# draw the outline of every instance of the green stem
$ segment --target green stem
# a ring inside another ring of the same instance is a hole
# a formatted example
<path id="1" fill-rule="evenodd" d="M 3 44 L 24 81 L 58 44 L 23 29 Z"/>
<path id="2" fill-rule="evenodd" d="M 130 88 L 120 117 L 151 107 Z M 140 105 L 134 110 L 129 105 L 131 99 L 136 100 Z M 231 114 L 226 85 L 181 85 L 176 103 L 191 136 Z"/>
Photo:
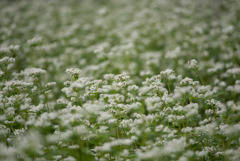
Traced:
<path id="1" fill-rule="evenodd" d="M 33 65 L 35 68 L 36 65 L 36 61 L 35 63 L 36 59 L 35 48 L 33 50 Z"/>
<path id="2" fill-rule="evenodd" d="M 169 95 L 171 92 L 170 84 L 168 82 L 168 87 Z"/>
<path id="3" fill-rule="evenodd" d="M 205 84 L 202 77 L 198 71 L 197 70 L 197 74 L 201 81 L 202 85 L 206 85 Z"/>

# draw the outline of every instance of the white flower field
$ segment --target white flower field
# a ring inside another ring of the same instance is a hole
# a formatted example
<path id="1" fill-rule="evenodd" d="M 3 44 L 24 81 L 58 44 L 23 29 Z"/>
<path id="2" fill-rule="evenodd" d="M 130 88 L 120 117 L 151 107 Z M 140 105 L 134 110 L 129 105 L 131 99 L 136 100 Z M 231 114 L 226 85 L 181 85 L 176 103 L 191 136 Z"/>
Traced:
<path id="1" fill-rule="evenodd" d="M 0 0 L 0 7 L 0 161 L 181 161 L 240 161 L 240 0 L 81 0 Z"/>

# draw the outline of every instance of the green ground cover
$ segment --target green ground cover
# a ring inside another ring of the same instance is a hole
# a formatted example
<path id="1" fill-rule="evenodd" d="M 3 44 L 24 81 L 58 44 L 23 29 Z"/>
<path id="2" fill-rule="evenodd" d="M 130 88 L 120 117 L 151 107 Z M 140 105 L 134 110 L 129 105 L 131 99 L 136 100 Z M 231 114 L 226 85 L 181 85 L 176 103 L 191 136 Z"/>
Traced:
<path id="1" fill-rule="evenodd" d="M 203 0 L 199 1 L 189 0 L 71 0 L 64 1 L 58 0 L 0 0 L 0 7 L 0 160 L 7 161 L 43 161 L 47 160 L 64 161 L 106 161 L 110 160 L 125 161 L 194 161 L 211 161 L 215 160 L 226 161 L 235 161 L 240 160 L 240 21 L 240 0 Z"/>

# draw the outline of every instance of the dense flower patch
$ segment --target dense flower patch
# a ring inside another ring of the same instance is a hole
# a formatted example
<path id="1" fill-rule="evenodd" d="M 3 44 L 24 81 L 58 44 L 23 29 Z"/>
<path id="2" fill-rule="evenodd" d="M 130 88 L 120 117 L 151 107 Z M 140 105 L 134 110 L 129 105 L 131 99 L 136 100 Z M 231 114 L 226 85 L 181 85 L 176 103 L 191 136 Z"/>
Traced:
<path id="1" fill-rule="evenodd" d="M 0 160 L 8 161 L 21 160 L 28 160 L 41 161 L 45 160 L 70 161 L 78 160 L 82 161 L 101 160 L 135 161 L 176 160 L 180 161 L 209 160 L 235 161 L 240 160 L 240 25 L 240 1 L 234 0 L 225 1 L 205 0 L 200 1 L 180 0 L 84 0 L 80 1 L 76 0 L 61 1 L 57 0 L 25 0 L 13 1 L 1 0 L 0 5 L 0 139 Z"/>

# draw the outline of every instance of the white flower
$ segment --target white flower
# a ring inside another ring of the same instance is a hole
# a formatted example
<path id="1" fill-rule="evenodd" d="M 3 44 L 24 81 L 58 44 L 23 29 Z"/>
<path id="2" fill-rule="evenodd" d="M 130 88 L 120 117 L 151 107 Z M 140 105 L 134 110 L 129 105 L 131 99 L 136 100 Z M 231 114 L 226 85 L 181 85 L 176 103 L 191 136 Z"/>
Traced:
<path id="1" fill-rule="evenodd" d="M 155 131 L 158 132 L 162 131 L 164 127 L 163 125 L 160 125 L 155 127 Z"/>
<path id="2" fill-rule="evenodd" d="M 192 69 L 197 67 L 198 62 L 194 59 L 193 59 L 189 61 L 188 62 L 188 68 Z"/>
<path id="3" fill-rule="evenodd" d="M 111 114 L 107 112 L 100 112 L 100 115 L 97 120 L 99 121 L 97 122 L 103 122 L 112 118 L 112 114 Z"/>
<path id="4" fill-rule="evenodd" d="M 36 77 L 42 75 L 46 73 L 46 71 L 40 68 L 28 68 L 26 69 L 22 72 L 20 73 L 28 76 L 30 76 Z"/>
<path id="5" fill-rule="evenodd" d="M 88 113 L 93 114 L 97 114 L 101 111 L 105 109 L 104 105 L 100 103 L 90 104 L 92 103 L 87 103 L 83 104 L 83 107 Z"/>
<path id="6" fill-rule="evenodd" d="M 100 126 L 100 129 L 99 127 L 98 132 L 102 134 L 107 133 L 107 131 L 108 127 L 106 126 Z"/>
<path id="7" fill-rule="evenodd" d="M 181 51 L 181 48 L 180 47 L 176 47 L 175 49 L 167 52 L 165 57 L 168 58 L 174 58 L 178 57 Z"/>
<path id="8" fill-rule="evenodd" d="M 228 69 L 227 72 L 227 73 L 235 75 L 240 74 L 240 68 L 230 68 L 232 69 Z"/>
<path id="9" fill-rule="evenodd" d="M 73 131 L 80 135 L 88 134 L 88 129 L 83 125 L 79 125 L 81 126 L 77 126 L 73 128 Z"/>
<path id="10" fill-rule="evenodd" d="M 104 79 L 109 80 L 113 80 L 115 75 L 113 74 L 105 74 L 104 77 Z"/>
<path id="11" fill-rule="evenodd" d="M 7 64 L 14 63 L 15 62 L 15 58 L 7 57 L 3 57 L 5 58 L 1 58 L 0 61 L 0 65 L 3 64 Z"/>
<path id="12" fill-rule="evenodd" d="M 27 43 L 28 44 L 31 46 L 35 46 L 42 42 L 42 38 L 38 36 L 34 37 L 33 38 L 28 40 Z"/>
<path id="13" fill-rule="evenodd" d="M 46 85 L 47 88 L 52 88 L 56 86 L 56 82 L 48 82 Z"/>
<path id="14" fill-rule="evenodd" d="M 66 72 L 74 76 L 77 76 L 81 74 L 82 72 L 83 71 L 78 68 L 68 68 L 67 67 Z"/>

